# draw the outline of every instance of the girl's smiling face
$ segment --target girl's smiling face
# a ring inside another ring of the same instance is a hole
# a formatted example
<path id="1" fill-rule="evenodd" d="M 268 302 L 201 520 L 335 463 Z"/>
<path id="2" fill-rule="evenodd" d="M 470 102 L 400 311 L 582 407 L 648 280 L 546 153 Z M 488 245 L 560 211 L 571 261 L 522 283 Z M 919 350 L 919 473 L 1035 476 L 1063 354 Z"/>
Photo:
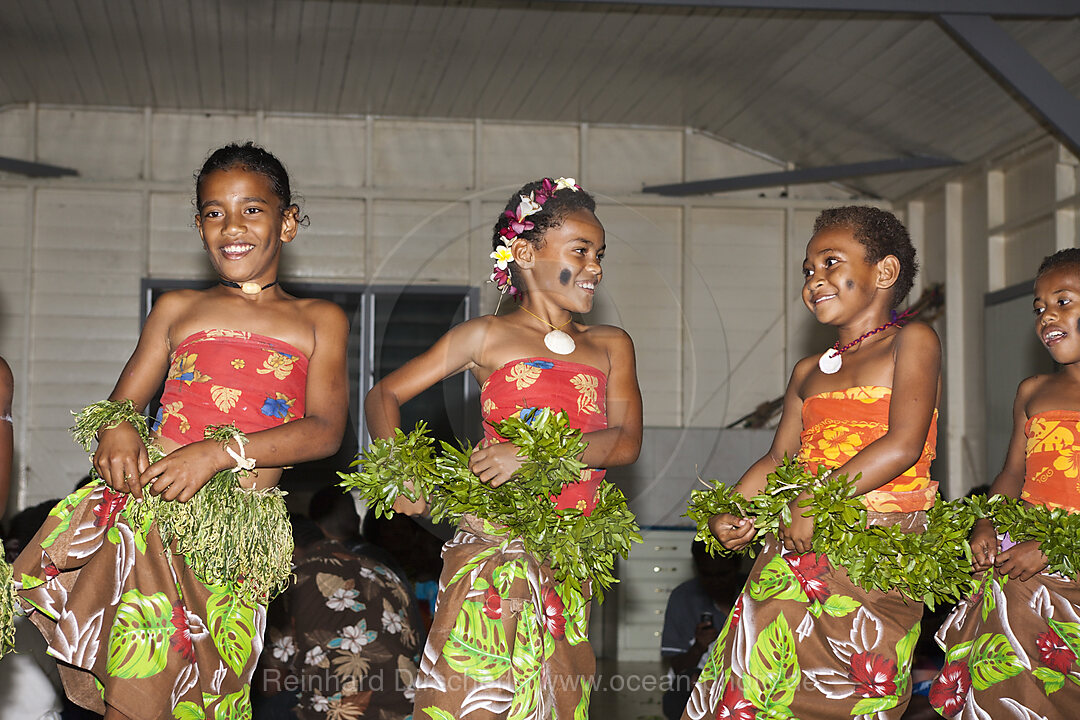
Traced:
<path id="1" fill-rule="evenodd" d="M 851 229 L 836 227 L 822 230 L 810 239 L 803 264 L 804 284 L 802 293 L 805 304 L 821 323 L 835 325 L 849 322 L 861 312 L 871 308 L 871 301 L 880 293 L 885 293 L 886 307 L 891 307 L 891 289 L 896 274 L 890 271 L 891 264 L 899 267 L 895 257 L 889 256 L 877 263 L 866 262 L 866 247 L 855 239 Z"/>
<path id="2" fill-rule="evenodd" d="M 1070 364 L 1080 361 L 1080 268 L 1070 265 L 1064 265 L 1049 270 L 1038 277 L 1035 283 L 1033 304 L 1036 334 L 1058 364 Z"/>
<path id="3" fill-rule="evenodd" d="M 544 246 L 533 251 L 534 266 L 529 291 L 546 294 L 558 294 L 566 299 L 566 309 L 581 313 L 591 311 L 595 290 L 602 278 L 601 263 L 606 249 L 604 228 L 594 214 L 587 210 L 577 210 L 567 216 L 559 226 L 550 229 L 544 234 Z"/>
<path id="4" fill-rule="evenodd" d="M 280 199 L 274 194 L 270 180 L 261 174 L 240 168 L 212 172 L 203 178 L 199 188 L 199 205 L 195 220 L 201 237 L 215 269 L 221 278 L 240 283 L 252 281 L 265 284 L 276 280 L 280 246 L 294 238 L 297 230 L 296 209 L 291 206 L 282 211 Z"/>

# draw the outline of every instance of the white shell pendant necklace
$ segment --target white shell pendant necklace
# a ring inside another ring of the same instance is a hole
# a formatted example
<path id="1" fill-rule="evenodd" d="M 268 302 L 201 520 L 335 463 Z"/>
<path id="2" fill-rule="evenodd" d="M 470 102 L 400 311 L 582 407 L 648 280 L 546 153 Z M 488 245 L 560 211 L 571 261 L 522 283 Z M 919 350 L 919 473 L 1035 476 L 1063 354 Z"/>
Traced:
<path id="1" fill-rule="evenodd" d="M 256 282 L 250 281 L 242 283 L 238 283 L 222 279 L 219 279 L 219 284 L 229 287 L 240 289 L 245 295 L 256 295 L 265 290 L 278 284 L 277 280 L 262 286 Z"/>
<path id="2" fill-rule="evenodd" d="M 854 340 L 841 347 L 838 341 L 824 353 L 820 357 L 818 361 L 818 368 L 825 374 L 834 374 L 842 368 L 842 354 L 875 334 L 894 326 L 902 326 L 912 314 L 910 310 L 898 316 L 894 312 L 892 321 L 865 333 Z"/>
<path id="3" fill-rule="evenodd" d="M 529 310 L 523 306 L 519 308 L 542 322 L 552 329 L 546 334 L 543 339 L 545 346 L 553 353 L 560 355 L 568 355 L 574 352 L 576 348 L 576 344 L 573 338 L 561 329 L 565 327 L 574 319 L 572 317 L 560 326 L 555 326 Z"/>

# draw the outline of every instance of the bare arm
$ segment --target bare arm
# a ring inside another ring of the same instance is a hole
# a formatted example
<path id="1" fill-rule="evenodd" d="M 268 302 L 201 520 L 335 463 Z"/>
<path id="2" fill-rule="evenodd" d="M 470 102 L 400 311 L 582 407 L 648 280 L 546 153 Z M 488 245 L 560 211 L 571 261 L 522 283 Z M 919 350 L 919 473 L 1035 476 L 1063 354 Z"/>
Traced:
<path id="1" fill-rule="evenodd" d="M 609 348 L 610 366 L 607 385 L 606 400 L 608 425 L 606 429 L 583 434 L 583 438 L 588 446 L 580 459 L 590 467 L 602 468 L 629 465 L 637 460 L 641 447 L 643 414 L 641 395 L 636 374 L 636 360 L 632 338 L 622 330 L 616 330 Z"/>
<path id="2" fill-rule="evenodd" d="M 249 434 L 244 454 L 257 460 L 257 467 L 281 467 L 326 457 L 339 449 L 344 431 L 348 411 L 346 356 L 348 323 L 342 310 L 330 302 L 314 304 L 309 314 L 315 330 L 315 346 L 309 359 L 305 390 L 305 416 L 277 427 Z M 187 501 L 218 471 L 234 467 L 235 461 L 217 442 L 206 440 L 179 448 L 143 471 L 139 479 L 141 484 L 154 483 L 152 491 L 159 492 L 167 500 Z"/>
<path id="3" fill-rule="evenodd" d="M 391 438 L 395 428 L 400 427 L 400 409 L 403 404 L 425 390 L 446 378 L 476 366 L 475 353 L 484 346 L 485 337 L 490 325 L 490 318 L 485 316 L 468 321 L 451 329 L 426 351 L 392 372 L 374 385 L 365 398 L 365 415 L 369 433 L 372 438 Z"/>
<path id="4" fill-rule="evenodd" d="M 162 296 L 154 306 L 144 326 L 135 350 L 126 364 L 109 398 L 114 401 L 131 400 L 137 411 L 142 411 L 154 396 L 168 370 L 169 358 L 169 327 L 185 306 L 180 293 L 170 293 Z M 138 476 L 150 466 L 146 449 L 133 427 L 125 422 L 112 429 L 103 429 L 98 432 L 99 443 L 92 462 L 100 477 L 113 489 L 132 493 L 137 497 L 142 497 L 142 486 Z"/>
<path id="5" fill-rule="evenodd" d="M 816 364 L 816 358 L 806 358 L 795 365 L 785 393 L 781 418 L 769 451 L 746 471 L 734 487 L 744 498 L 751 498 L 763 491 L 767 482 L 767 477 L 783 460 L 786 455 L 793 456 L 799 450 L 802 425 L 802 399 L 799 389 Z M 710 529 L 720 542 L 729 550 L 738 550 L 746 546 L 754 537 L 756 529 L 752 520 L 725 513 L 713 517 L 710 521 Z"/>
<path id="6" fill-rule="evenodd" d="M 979 572 L 996 565 L 1002 573 L 1025 581 L 1043 569 L 1048 562 L 1035 541 L 1021 543 L 1004 552 L 1000 551 L 996 530 L 989 519 L 981 519 L 976 522 L 970 540 L 973 559 L 973 570 Z M 989 496 L 1000 495 L 1015 499 L 1020 497 L 1024 484 L 1026 468 L 1026 439 L 1025 430 L 1028 418 L 1026 408 L 1029 401 L 1038 389 L 1042 378 L 1037 376 L 1025 380 L 1019 385 L 1013 408 L 1013 429 L 1004 466 L 991 487 Z"/>
<path id="7" fill-rule="evenodd" d="M 12 371 L 6 362 L 0 357 L 0 518 L 4 515 L 10 490 L 10 484 L 13 456 L 13 422 L 11 418 L 14 386 Z"/>

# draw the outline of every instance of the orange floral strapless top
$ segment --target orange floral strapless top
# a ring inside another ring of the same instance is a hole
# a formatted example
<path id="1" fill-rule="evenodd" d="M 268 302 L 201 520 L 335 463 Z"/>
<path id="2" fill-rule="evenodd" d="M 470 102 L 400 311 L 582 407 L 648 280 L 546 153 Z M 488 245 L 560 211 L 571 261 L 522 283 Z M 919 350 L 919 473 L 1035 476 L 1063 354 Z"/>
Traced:
<path id="1" fill-rule="evenodd" d="M 594 367 L 574 362 L 536 357 L 512 361 L 495 370 L 481 386 L 481 405 L 487 440 L 505 441 L 489 424 L 499 422 L 516 413 L 525 415 L 536 408 L 549 408 L 555 411 L 566 411 L 571 425 L 585 433 L 607 428 L 606 405 L 606 376 Z M 605 474 L 604 469 L 583 469 L 580 482 L 566 485 L 555 499 L 557 508 L 578 508 L 588 515 L 595 506 L 597 490 Z"/>
<path id="2" fill-rule="evenodd" d="M 823 393 L 809 397 L 802 404 L 803 429 L 798 459 L 814 473 L 821 464 L 830 469 L 843 465 L 868 445 L 887 433 L 891 393 L 891 388 L 876 386 L 859 386 L 837 391 Z M 929 467 L 936 453 L 937 421 L 938 413 L 935 409 L 923 451 L 916 464 L 901 475 L 878 488 L 863 495 L 862 500 L 868 510 L 883 512 L 909 512 L 928 509 L 933 505 L 938 484 L 930 479 Z"/>
<path id="3" fill-rule="evenodd" d="M 183 340 L 173 351 L 159 410 L 154 426 L 160 435 L 184 445 L 204 439 L 204 429 L 209 425 L 233 423 L 244 433 L 254 432 L 278 426 L 304 415 L 308 359 L 300 350 L 281 340 L 244 331 L 214 329 L 197 332 Z"/>
<path id="4" fill-rule="evenodd" d="M 1080 411 L 1055 410 L 1033 414 L 1025 424 L 1026 446 L 1025 480 L 1020 498 L 1034 505 L 1042 505 L 1051 508 L 1064 508 L 1072 512 L 1080 512 Z"/>

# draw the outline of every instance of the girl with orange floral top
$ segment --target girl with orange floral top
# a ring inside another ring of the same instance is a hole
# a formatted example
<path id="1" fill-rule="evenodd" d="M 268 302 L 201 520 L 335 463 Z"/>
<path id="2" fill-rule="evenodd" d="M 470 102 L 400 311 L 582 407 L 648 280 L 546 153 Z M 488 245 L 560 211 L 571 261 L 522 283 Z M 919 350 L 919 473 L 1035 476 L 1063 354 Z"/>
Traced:
<path id="1" fill-rule="evenodd" d="M 933 505 L 936 488 L 928 473 L 935 446 L 937 406 L 940 390 L 940 345 L 935 332 L 924 323 L 899 323 L 893 310 L 909 293 L 918 267 L 906 228 L 890 213 L 870 207 L 844 207 L 824 211 L 817 218 L 803 264 L 803 300 L 818 321 L 838 329 L 835 347 L 797 362 L 784 397 L 783 412 L 770 451 L 744 474 L 735 489 L 748 499 L 764 490 L 768 474 L 788 456 L 796 457 L 812 473 L 822 466 L 852 479 L 872 525 L 898 525 L 906 533 L 926 528 L 926 510 Z M 686 707 L 684 718 L 798 717 L 802 720 L 851 717 L 900 718 L 910 698 L 910 659 L 924 606 L 896 591 L 867 591 L 852 583 L 845 569 L 810 551 L 815 525 L 801 502 L 810 498 L 804 492 L 790 503 L 791 521 L 769 536 Z M 727 550 L 743 549 L 758 532 L 752 519 L 724 513 L 710 519 L 710 529 Z"/>
<path id="2" fill-rule="evenodd" d="M 947 651 L 946 664 L 930 689 L 930 702 L 942 715 L 952 718 L 1070 718 L 1080 704 L 1080 587 L 1076 579 L 1047 571 L 1048 559 L 1037 540 L 1014 542 L 1006 527 L 996 527 L 989 518 L 977 521 L 970 539 L 974 570 L 980 574 L 977 593 L 958 605 L 939 631 L 937 640 Z M 1080 253 L 1080 249 L 1071 248 L 1045 258 L 1039 269 L 1034 288 L 1034 322 L 1036 335 L 1059 366 L 1058 372 L 1030 377 L 1019 384 L 1013 407 L 1013 431 L 1004 465 L 989 493 L 1068 513 L 1080 512 Z"/>

